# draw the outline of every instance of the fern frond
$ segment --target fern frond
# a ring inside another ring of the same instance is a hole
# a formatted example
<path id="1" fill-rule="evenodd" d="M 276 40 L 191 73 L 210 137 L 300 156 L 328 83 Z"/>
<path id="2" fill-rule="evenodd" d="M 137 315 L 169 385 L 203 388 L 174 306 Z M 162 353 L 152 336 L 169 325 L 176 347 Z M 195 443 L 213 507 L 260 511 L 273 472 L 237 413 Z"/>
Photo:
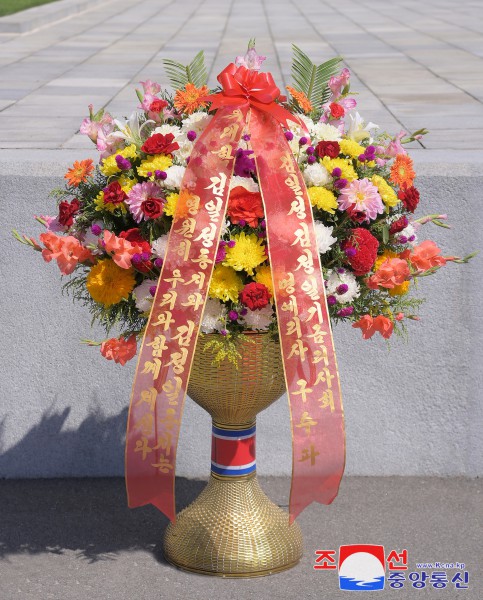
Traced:
<path id="1" fill-rule="evenodd" d="M 335 57 L 317 66 L 302 50 L 293 44 L 293 51 L 292 76 L 295 88 L 305 94 L 314 108 L 319 109 L 324 102 L 326 102 L 330 94 L 330 90 L 328 86 L 329 79 L 338 72 L 340 62 L 342 61 L 342 57 Z"/>
<path id="2" fill-rule="evenodd" d="M 163 59 L 162 61 L 170 83 L 174 89 L 184 89 L 189 82 L 199 88 L 206 84 L 207 80 L 207 73 L 204 60 L 204 52 L 200 51 L 189 64 L 186 66 L 176 61 L 169 59 Z"/>

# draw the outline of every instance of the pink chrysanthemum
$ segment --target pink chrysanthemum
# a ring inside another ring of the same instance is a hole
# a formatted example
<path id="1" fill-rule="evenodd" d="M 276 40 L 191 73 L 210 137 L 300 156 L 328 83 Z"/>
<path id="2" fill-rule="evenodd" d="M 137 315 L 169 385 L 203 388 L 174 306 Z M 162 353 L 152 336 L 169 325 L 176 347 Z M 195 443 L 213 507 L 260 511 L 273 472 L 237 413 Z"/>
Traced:
<path id="1" fill-rule="evenodd" d="M 129 209 L 134 219 L 138 223 L 140 223 L 144 216 L 143 204 L 150 199 L 161 200 L 164 202 L 164 198 L 162 191 L 156 183 L 152 182 L 145 182 L 134 185 L 128 194 L 128 198 L 124 201 L 129 207 Z"/>
<path id="2" fill-rule="evenodd" d="M 345 210 L 350 209 L 366 215 L 366 221 L 372 220 L 376 218 L 378 214 L 382 214 L 384 210 L 384 206 L 380 195 L 377 188 L 366 178 L 361 180 L 353 180 L 343 189 L 338 199 L 340 209 Z"/>

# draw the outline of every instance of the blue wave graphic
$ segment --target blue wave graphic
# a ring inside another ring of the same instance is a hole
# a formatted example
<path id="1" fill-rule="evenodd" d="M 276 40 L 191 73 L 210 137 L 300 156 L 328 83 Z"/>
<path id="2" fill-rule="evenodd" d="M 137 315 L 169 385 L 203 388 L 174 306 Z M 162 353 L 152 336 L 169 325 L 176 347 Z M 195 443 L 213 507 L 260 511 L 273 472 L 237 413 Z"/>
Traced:
<path id="1" fill-rule="evenodd" d="M 362 591 L 371 590 L 371 591 L 384 589 L 385 577 L 383 576 L 377 577 L 367 580 L 361 580 L 349 577 L 343 576 L 339 576 L 339 581 L 340 589 L 343 590 Z"/>

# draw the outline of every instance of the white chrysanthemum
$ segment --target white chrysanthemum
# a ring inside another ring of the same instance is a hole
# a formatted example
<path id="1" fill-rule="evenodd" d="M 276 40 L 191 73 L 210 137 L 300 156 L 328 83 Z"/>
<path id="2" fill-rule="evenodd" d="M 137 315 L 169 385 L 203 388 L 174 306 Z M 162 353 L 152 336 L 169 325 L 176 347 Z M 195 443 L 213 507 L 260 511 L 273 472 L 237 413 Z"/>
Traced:
<path id="1" fill-rule="evenodd" d="M 195 142 L 191 142 L 186 136 L 182 135 L 175 139 L 179 146 L 179 148 L 173 152 L 173 156 L 177 158 L 185 165 L 187 158 L 191 156 Z"/>
<path id="2" fill-rule="evenodd" d="M 236 187 L 240 186 L 250 192 L 258 192 L 259 188 L 258 184 L 250 177 L 233 176 L 230 183 L 230 190 Z"/>
<path id="3" fill-rule="evenodd" d="M 135 299 L 135 303 L 138 310 L 143 313 L 151 310 L 152 303 L 153 301 L 153 297 L 150 292 L 150 288 L 153 286 L 157 286 L 157 281 L 152 279 L 145 280 L 138 286 L 133 290 L 133 295 Z"/>
<path id="4" fill-rule="evenodd" d="M 160 258 L 164 260 L 165 255 L 168 241 L 168 234 L 161 236 L 155 240 L 152 244 L 151 251 L 152 249 L 153 254 Z"/>
<path id="5" fill-rule="evenodd" d="M 348 303 L 360 296 L 360 287 L 354 275 L 346 269 L 341 269 L 337 270 L 332 270 L 328 271 L 327 284 L 327 295 L 333 295 L 339 303 Z M 341 293 L 340 286 L 345 284 L 347 287 L 347 291 Z"/>
<path id="6" fill-rule="evenodd" d="M 339 130 L 335 127 L 331 125 L 324 123 L 320 123 L 315 124 L 313 129 L 311 133 L 312 137 L 312 145 L 316 146 L 318 142 L 323 141 L 339 141 L 341 138 L 341 134 Z"/>
<path id="7" fill-rule="evenodd" d="M 250 309 L 244 317 L 246 325 L 248 328 L 256 330 L 265 330 L 269 327 L 272 322 L 273 318 L 273 309 L 271 305 L 267 305 L 265 308 L 258 309 L 251 311 Z"/>
<path id="8" fill-rule="evenodd" d="M 409 223 L 406 228 L 401 231 L 394 236 L 399 242 L 404 237 L 406 241 L 403 243 L 407 242 L 415 246 L 417 242 L 417 231 L 413 224 Z"/>
<path id="9" fill-rule="evenodd" d="M 332 177 L 324 166 L 318 162 L 311 165 L 307 165 L 303 173 L 304 179 L 308 187 L 314 186 L 318 187 L 322 187 L 332 182 Z"/>
<path id="10" fill-rule="evenodd" d="M 223 238 L 229 231 L 231 224 L 229 220 L 225 220 L 221 227 L 220 237 Z"/>
<path id="11" fill-rule="evenodd" d="M 212 298 L 208 298 L 206 302 L 203 318 L 201 325 L 201 331 L 204 333 L 212 333 L 216 331 L 218 332 L 225 328 L 226 308 L 219 300 Z"/>
<path id="12" fill-rule="evenodd" d="M 205 112 L 194 112 L 188 117 L 183 120 L 182 128 L 184 132 L 193 131 L 199 134 L 205 129 L 213 117 Z"/>
<path id="13" fill-rule="evenodd" d="M 163 135 L 172 134 L 177 138 L 181 133 L 181 128 L 177 126 L 168 124 L 164 124 L 155 128 L 154 133 L 158 133 Z"/>
<path id="14" fill-rule="evenodd" d="M 321 221 L 314 221 L 314 226 L 317 240 L 318 250 L 320 254 L 325 254 L 337 240 L 337 238 L 332 237 L 333 227 L 324 225 Z"/>
<path id="15" fill-rule="evenodd" d="M 166 170 L 167 178 L 163 181 L 161 181 L 161 185 L 166 188 L 180 190 L 181 184 L 186 168 L 183 166 L 177 165 L 173 165 Z"/>

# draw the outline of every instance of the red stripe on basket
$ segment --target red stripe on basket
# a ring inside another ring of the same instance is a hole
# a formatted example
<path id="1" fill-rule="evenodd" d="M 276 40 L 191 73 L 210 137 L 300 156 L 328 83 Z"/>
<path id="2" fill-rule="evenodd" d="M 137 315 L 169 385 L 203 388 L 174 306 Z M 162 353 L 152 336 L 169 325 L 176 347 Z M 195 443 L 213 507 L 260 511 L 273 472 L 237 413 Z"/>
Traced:
<path id="1" fill-rule="evenodd" d="M 233 466 L 240 467 L 255 462 L 255 433 L 248 438 L 242 439 L 221 439 L 212 435 L 212 462 L 226 467 Z"/>

